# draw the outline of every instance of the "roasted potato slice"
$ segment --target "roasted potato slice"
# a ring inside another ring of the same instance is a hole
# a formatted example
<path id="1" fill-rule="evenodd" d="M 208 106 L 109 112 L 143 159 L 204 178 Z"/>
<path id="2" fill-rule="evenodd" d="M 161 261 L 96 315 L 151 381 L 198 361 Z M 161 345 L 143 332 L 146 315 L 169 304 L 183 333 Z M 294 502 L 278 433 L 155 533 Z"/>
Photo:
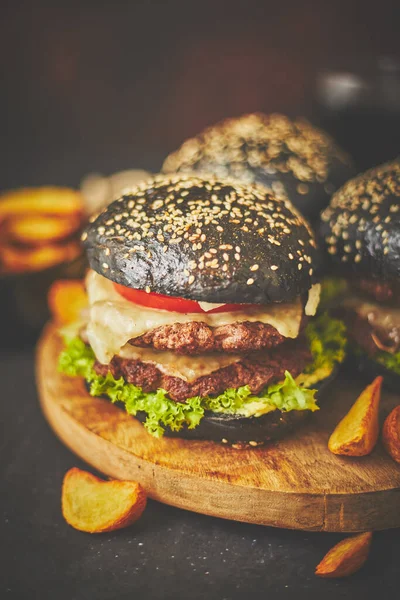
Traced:
<path id="1" fill-rule="evenodd" d="M 54 187 L 41 187 L 39 188 L 21 188 L 23 189 L 8 192 L 0 196 L 0 222 L 6 218 L 21 216 L 26 217 L 30 214 L 35 215 L 55 215 L 64 216 L 81 214 L 83 210 L 82 197 L 80 193 L 70 188 Z"/>
<path id="2" fill-rule="evenodd" d="M 15 272 L 38 271 L 52 266 L 59 263 L 71 261 L 79 255 L 81 251 L 80 246 L 78 242 L 71 242 L 61 245 L 50 245 L 34 248 L 19 248 L 9 245 L 5 245 L 0 248 L 0 262 L 3 271 L 15 273 Z"/>
<path id="3" fill-rule="evenodd" d="M 61 325 L 65 325 L 73 322 L 79 320 L 83 310 L 87 307 L 88 301 L 83 281 L 79 280 L 56 280 L 51 286 L 48 293 L 48 303 L 54 322 Z"/>
<path id="4" fill-rule="evenodd" d="M 10 219 L 7 225 L 7 234 L 13 240 L 23 244 L 37 245 L 54 242 L 70 236 L 80 227 L 80 219 L 76 217 L 66 218 L 60 218 L 56 216 L 34 216 L 28 217 L 21 217 Z"/>
<path id="5" fill-rule="evenodd" d="M 400 405 L 398 405 L 388 415 L 384 423 L 382 434 L 382 438 L 384 446 L 390 456 L 398 463 L 400 463 Z"/>
<path id="6" fill-rule="evenodd" d="M 377 377 L 370 385 L 365 388 L 349 411 L 339 423 L 330 437 L 328 444 L 329 450 L 335 454 L 351 456 L 362 456 L 370 454 L 376 444 L 379 434 L 379 411 L 382 377 Z"/>
<path id="7" fill-rule="evenodd" d="M 141 517 L 146 505 L 146 494 L 140 484 L 134 481 L 104 481 L 89 473 L 73 467 L 65 475 L 62 488 L 62 512 L 67 523 L 76 529 L 91 533 L 98 533 L 111 531 L 127 527 Z"/>
<path id="8" fill-rule="evenodd" d="M 366 561 L 369 553 L 372 537 L 372 532 L 367 532 L 343 540 L 333 547 L 325 556 L 316 568 L 315 573 L 317 576 L 327 578 L 339 578 L 351 575 L 360 569 Z"/>

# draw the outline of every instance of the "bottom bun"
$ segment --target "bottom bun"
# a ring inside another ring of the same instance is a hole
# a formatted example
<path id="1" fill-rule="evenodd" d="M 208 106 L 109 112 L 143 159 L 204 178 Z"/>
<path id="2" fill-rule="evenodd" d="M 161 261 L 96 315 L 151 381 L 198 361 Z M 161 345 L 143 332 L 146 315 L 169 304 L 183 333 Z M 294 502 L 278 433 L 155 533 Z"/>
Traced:
<path id="1" fill-rule="evenodd" d="M 246 417 L 239 415 L 206 411 L 198 426 L 193 429 L 183 428 L 179 431 L 171 431 L 167 426 L 164 436 L 169 437 L 175 437 L 194 440 L 206 440 L 226 443 L 239 446 L 254 446 L 283 437 L 309 418 L 312 413 L 308 410 L 301 411 L 295 410 L 284 412 L 275 410 L 258 417 Z M 329 377 L 319 382 L 315 387 L 318 391 L 319 398 L 323 390 L 336 376 L 337 370 L 335 368 Z M 138 412 L 135 417 L 142 423 L 146 420 L 146 413 Z"/>

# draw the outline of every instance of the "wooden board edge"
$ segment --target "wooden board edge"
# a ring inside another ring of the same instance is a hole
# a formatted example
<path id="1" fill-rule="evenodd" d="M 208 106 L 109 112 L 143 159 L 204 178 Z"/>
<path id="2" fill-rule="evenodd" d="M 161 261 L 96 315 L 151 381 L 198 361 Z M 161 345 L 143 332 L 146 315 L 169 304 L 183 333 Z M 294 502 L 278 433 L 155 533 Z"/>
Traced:
<path id="1" fill-rule="evenodd" d="M 46 389 L 46 383 L 41 375 L 41 359 L 45 345 L 52 332 L 51 326 L 46 326 L 36 350 L 36 377 L 41 407 L 50 426 L 68 448 L 91 466 L 108 476 L 118 479 L 137 480 L 144 486 L 150 498 L 175 507 L 215 517 L 268 526 L 307 531 L 344 532 L 353 532 L 388 529 L 400 526 L 400 488 L 355 494 L 327 494 L 273 492 L 253 487 L 248 488 L 221 481 L 217 482 L 186 473 L 177 477 L 176 472 L 162 465 L 153 464 L 114 444 L 89 430 L 76 420 L 64 409 L 52 401 Z M 202 489 L 201 495 L 193 491 L 194 486 Z M 235 504 L 234 515 L 232 509 L 232 496 Z M 283 505 L 285 509 L 286 517 L 282 512 Z M 301 505 L 301 511 L 296 510 Z"/>

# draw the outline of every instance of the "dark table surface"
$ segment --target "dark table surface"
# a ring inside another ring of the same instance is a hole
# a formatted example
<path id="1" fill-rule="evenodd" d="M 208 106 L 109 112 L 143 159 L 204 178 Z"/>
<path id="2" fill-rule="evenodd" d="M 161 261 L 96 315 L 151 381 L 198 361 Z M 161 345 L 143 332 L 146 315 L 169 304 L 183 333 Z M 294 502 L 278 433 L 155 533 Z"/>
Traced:
<path id="1" fill-rule="evenodd" d="M 72 466 L 86 467 L 83 463 L 66 449 L 54 435 L 41 414 L 35 388 L 33 351 L 28 350 L 0 354 L 2 446 L 0 456 L 1 502 L 0 538 L 1 542 L 0 599 L 103 600 L 131 598 L 224 600 L 249 597 L 253 600 L 271 598 L 373 599 L 384 597 L 398 598 L 400 537 L 397 530 L 376 533 L 369 561 L 364 569 L 347 580 L 320 580 L 313 575 L 315 566 L 329 548 L 344 536 L 335 534 L 295 532 L 226 521 L 179 510 L 150 501 L 142 519 L 132 527 L 115 533 L 93 535 L 76 532 L 63 521 L 60 508 L 62 475 Z"/>

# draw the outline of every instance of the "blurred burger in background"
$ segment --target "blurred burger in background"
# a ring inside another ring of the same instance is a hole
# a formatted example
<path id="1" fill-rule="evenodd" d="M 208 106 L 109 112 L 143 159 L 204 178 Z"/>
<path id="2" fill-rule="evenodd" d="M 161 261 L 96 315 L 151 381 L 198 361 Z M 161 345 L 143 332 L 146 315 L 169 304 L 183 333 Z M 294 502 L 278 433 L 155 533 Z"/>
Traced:
<path id="1" fill-rule="evenodd" d="M 327 133 L 313 126 L 304 118 L 290 119 L 285 115 L 255 113 L 232 119 L 228 119 L 206 129 L 195 137 L 187 140 L 179 149 L 168 156 L 163 165 L 163 172 L 168 173 L 178 172 L 183 173 L 211 174 L 220 177 L 232 177 L 244 183 L 259 183 L 275 193 L 284 193 L 301 213 L 313 222 L 317 219 L 321 210 L 326 207 L 333 192 L 355 174 L 352 160 L 334 141 Z"/>
<path id="2" fill-rule="evenodd" d="M 351 180 L 334 195 L 328 208 L 323 212 L 320 231 L 323 242 L 333 273 L 344 279 L 348 289 L 341 301 L 341 309 L 355 356 L 360 367 L 368 372 L 384 375 L 384 381 L 397 390 L 400 382 L 400 158 L 368 171 Z"/>
<path id="3" fill-rule="evenodd" d="M 80 189 L 83 199 L 86 214 L 91 215 L 100 210 L 106 206 L 123 193 L 124 190 L 132 187 L 150 178 L 152 173 L 141 169 L 130 169 L 117 172 L 109 176 L 105 176 L 98 173 L 91 173 L 85 176 L 81 182 Z"/>

